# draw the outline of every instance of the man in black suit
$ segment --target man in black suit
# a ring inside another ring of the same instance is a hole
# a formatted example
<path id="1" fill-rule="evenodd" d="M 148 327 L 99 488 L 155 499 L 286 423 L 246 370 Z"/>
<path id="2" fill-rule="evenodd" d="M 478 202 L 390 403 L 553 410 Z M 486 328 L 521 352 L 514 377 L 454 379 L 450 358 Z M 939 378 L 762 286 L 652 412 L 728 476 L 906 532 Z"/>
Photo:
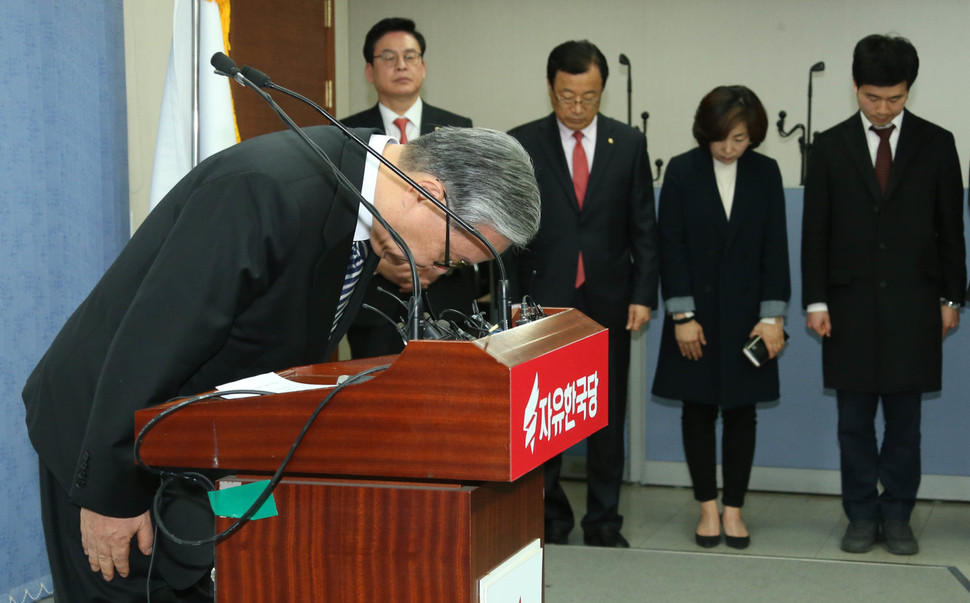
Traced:
<path id="1" fill-rule="evenodd" d="M 553 49 L 547 63 L 548 92 L 555 113 L 509 131 L 532 156 L 542 197 L 542 224 L 534 241 L 513 260 L 512 291 L 528 295 L 541 305 L 575 307 L 609 329 L 609 425 L 587 439 L 587 512 L 582 521 L 585 544 L 597 546 L 629 547 L 620 530 L 623 518 L 617 513 L 624 460 L 624 431 L 630 351 L 630 332 L 643 328 L 657 302 L 658 250 L 652 181 L 644 136 L 634 129 L 598 113 L 599 104 L 609 72 L 605 58 L 596 46 L 586 40 L 567 42 Z M 565 544 L 574 523 L 573 513 L 559 481 L 561 456 L 546 463 L 545 542 Z"/>
<path id="2" fill-rule="evenodd" d="M 377 91 L 378 103 L 369 109 L 345 118 L 342 122 L 349 127 L 375 128 L 406 143 L 443 126 L 472 127 L 471 119 L 428 105 L 420 98 L 420 90 L 426 75 L 426 65 L 423 58 L 426 50 L 425 38 L 417 29 L 413 20 L 402 18 L 386 18 L 374 25 L 366 35 L 363 52 L 366 63 L 365 74 Z M 450 307 L 468 314 L 479 293 L 477 267 L 462 267 L 443 275 L 430 271 L 421 271 L 422 286 L 428 297 L 426 308 L 437 314 Z M 359 358 L 400 353 L 403 348 L 403 339 L 393 324 L 376 312 L 364 311 L 358 315 L 347 334 L 353 357 Z M 401 316 L 404 306 L 394 297 L 394 293 L 406 295 L 411 292 L 411 273 L 406 265 L 383 261 L 378 264 L 378 273 L 368 286 L 364 302 L 394 320 Z"/>
<path id="3" fill-rule="evenodd" d="M 443 271 L 448 258 L 472 263 L 488 259 L 488 251 L 465 231 L 453 230 L 446 246 L 444 213 L 333 127 L 315 127 L 305 131 L 329 155 L 356 190 L 346 190 L 292 132 L 275 133 L 238 144 L 204 161 L 177 184 L 151 213 L 85 301 L 74 312 L 28 379 L 23 392 L 29 436 L 40 457 L 42 514 L 57 598 L 66 601 L 142 601 L 153 549 L 159 554 L 150 586 L 160 600 L 207 600 L 209 557 L 185 559 L 184 549 L 164 540 L 154 541 L 150 506 L 158 483 L 132 463 L 134 411 L 248 376 L 327 360 L 361 303 L 363 287 L 378 258 L 400 257 L 401 251 L 358 201 L 358 194 L 372 203 L 408 244 L 418 265 Z M 445 128 L 408 146 L 389 144 L 387 136 L 358 131 L 376 149 L 426 189 L 476 226 L 498 249 L 527 243 L 538 227 L 539 199 L 529 157 L 510 136 L 484 130 Z M 129 548 L 136 538 L 138 551 Z"/>
<path id="4" fill-rule="evenodd" d="M 824 386 L 837 390 L 843 507 L 850 522 L 840 545 L 844 551 L 858 553 L 870 551 L 880 531 L 890 553 L 915 555 L 919 546 L 909 524 L 921 476 L 920 453 L 921 394 L 941 390 L 942 338 L 958 324 L 966 279 L 962 205 L 963 190 L 954 138 L 949 132 L 904 110 L 909 91 L 917 75 L 919 62 L 915 48 L 904 38 L 870 35 L 855 46 L 852 71 L 860 112 L 818 136 L 810 157 L 805 187 L 802 249 L 803 303 L 807 310 L 807 327 L 822 337 Z M 877 447 L 874 418 L 881 399 L 886 428 L 881 448 Z"/>

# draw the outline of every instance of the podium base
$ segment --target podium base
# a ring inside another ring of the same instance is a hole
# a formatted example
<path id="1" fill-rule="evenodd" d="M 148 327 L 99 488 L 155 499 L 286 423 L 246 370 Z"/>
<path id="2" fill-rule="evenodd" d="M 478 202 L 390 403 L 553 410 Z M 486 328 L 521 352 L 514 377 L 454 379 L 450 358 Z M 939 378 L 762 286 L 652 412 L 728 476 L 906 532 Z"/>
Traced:
<path id="1" fill-rule="evenodd" d="M 279 516 L 251 522 L 216 547 L 216 601 L 238 603 L 293 600 L 334 601 L 479 601 L 479 579 L 535 539 L 543 536 L 543 483 L 541 467 L 512 483 L 480 483 L 474 484 L 297 478 L 284 479 L 273 493 Z M 241 484 L 260 480 L 265 476 L 248 476 L 223 479 Z M 217 531 L 225 529 L 232 519 L 217 518 Z"/>

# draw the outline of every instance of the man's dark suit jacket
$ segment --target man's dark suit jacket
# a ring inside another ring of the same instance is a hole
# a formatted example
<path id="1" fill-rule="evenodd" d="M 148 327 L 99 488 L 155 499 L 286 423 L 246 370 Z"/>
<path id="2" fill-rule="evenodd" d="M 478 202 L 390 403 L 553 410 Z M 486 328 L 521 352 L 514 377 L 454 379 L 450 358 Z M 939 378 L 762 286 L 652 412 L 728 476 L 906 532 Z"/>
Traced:
<path id="1" fill-rule="evenodd" d="M 967 278 L 962 209 L 963 192 L 958 156 L 951 133 L 906 111 L 903 118 L 886 196 L 879 189 L 861 118 L 858 114 L 818 135 L 810 156 L 805 186 L 802 246 L 803 304 L 827 302 L 831 320 L 832 336 L 823 340 L 824 386 L 839 390 L 884 394 L 929 392 L 940 390 L 942 354 L 940 298 L 962 302 Z"/>
<path id="2" fill-rule="evenodd" d="M 479 294 L 474 268 L 464 268 L 440 277 L 426 289 L 430 302 L 430 309 L 439 315 L 442 310 L 452 308 L 470 314 L 471 303 Z M 399 353 L 403 348 L 403 343 L 384 318 L 372 311 L 364 310 L 358 314 L 351 328 L 352 332 L 359 327 L 373 329 L 377 328 L 386 334 L 372 340 L 361 350 L 359 339 L 351 338 L 352 351 L 356 357 Z M 405 308 L 387 294 L 377 291 L 378 287 L 398 295 L 398 287 L 379 274 L 375 274 L 368 287 L 364 302 L 377 308 L 393 319 L 399 318 Z M 472 120 L 430 105 L 423 101 L 420 134 L 425 135 L 443 126 L 472 127 Z M 377 104 L 366 110 L 343 119 L 342 123 L 349 127 L 363 127 L 377 129 L 384 133 L 384 124 Z"/>
<path id="3" fill-rule="evenodd" d="M 652 178 L 643 135 L 622 123 L 602 115 L 598 115 L 596 143 L 584 205 L 580 211 L 563 149 L 555 115 L 551 115 L 509 131 L 532 156 L 542 201 L 540 229 L 536 237 L 516 258 L 510 290 L 514 295 L 529 294 L 540 304 L 548 306 L 570 306 L 573 298 L 579 251 L 583 253 L 590 317 L 611 329 L 625 329 L 630 303 L 656 308 L 657 303 L 658 257 Z"/>
<path id="4" fill-rule="evenodd" d="M 292 132 L 273 133 L 236 145 L 204 161 L 175 186 L 147 218 L 95 288 L 71 316 L 29 378 L 23 392 L 29 436 L 44 465 L 49 468 L 74 504 L 113 517 L 135 517 L 150 508 L 155 480 L 132 464 L 133 414 L 137 410 L 247 376 L 327 360 L 362 301 L 363 286 L 357 287 L 337 330 L 330 334 L 336 306 L 347 268 L 358 209 L 357 198 L 346 192 Z M 348 142 L 336 128 L 316 127 L 305 130 L 334 160 L 342 172 L 359 188 L 363 176 L 365 151 Z M 372 253 L 363 280 L 377 262 Z M 359 132 L 365 139 L 373 132 Z"/>
<path id="5" fill-rule="evenodd" d="M 756 369 L 741 352 L 750 332 L 760 319 L 762 302 L 788 302 L 791 293 L 784 192 L 777 162 L 750 149 L 737 161 L 737 176 L 730 219 L 726 216 L 717 186 L 712 155 L 707 147 L 698 147 L 669 161 L 660 198 L 658 214 L 661 243 L 661 287 L 664 299 L 692 297 L 698 322 L 703 327 L 706 343 L 701 360 L 689 360 L 680 353 L 669 313 L 665 317 L 653 393 L 670 399 L 715 404 L 725 409 L 779 398 L 778 362 L 772 361 Z"/>

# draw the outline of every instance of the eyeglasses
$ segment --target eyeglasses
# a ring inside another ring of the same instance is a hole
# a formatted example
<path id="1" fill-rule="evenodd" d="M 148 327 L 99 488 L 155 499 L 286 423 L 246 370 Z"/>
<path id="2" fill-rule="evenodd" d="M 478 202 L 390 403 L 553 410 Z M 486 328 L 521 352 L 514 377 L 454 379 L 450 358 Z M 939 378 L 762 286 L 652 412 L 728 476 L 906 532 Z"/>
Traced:
<path id="1" fill-rule="evenodd" d="M 451 220 L 449 212 L 445 212 L 446 224 L 445 249 L 444 260 L 433 262 L 433 266 L 450 272 L 455 269 L 468 266 L 468 263 L 462 260 L 452 261 L 450 257 L 450 224 Z M 443 193 L 445 205 L 449 205 L 447 197 L 447 193 Z"/>
<path id="2" fill-rule="evenodd" d="M 390 66 L 396 66 L 398 63 L 400 58 L 402 57 L 406 65 L 411 66 L 418 64 L 422 58 L 422 53 L 411 50 L 405 51 L 402 55 L 395 51 L 388 50 L 373 56 L 373 59 L 381 61 L 384 64 Z"/>
<path id="3" fill-rule="evenodd" d="M 597 96 L 584 96 L 578 97 L 574 96 L 564 97 L 566 96 L 555 95 L 558 102 L 564 105 L 569 106 L 580 104 L 587 108 L 600 102 L 601 98 Z"/>

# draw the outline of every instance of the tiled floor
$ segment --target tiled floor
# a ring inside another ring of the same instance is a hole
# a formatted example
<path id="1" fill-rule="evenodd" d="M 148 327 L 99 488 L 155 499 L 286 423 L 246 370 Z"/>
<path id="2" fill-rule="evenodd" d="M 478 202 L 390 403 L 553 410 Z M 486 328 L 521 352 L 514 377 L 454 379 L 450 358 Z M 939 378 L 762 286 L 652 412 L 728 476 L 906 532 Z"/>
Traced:
<path id="1" fill-rule="evenodd" d="M 598 549 L 583 546 L 581 529 L 573 529 L 568 546 L 547 546 L 545 558 L 545 603 L 584 603 L 597 600 L 744 603 L 778 602 L 929 603 L 970 600 L 970 503 L 919 501 L 911 519 L 922 550 L 915 556 L 893 556 L 880 544 L 867 554 L 855 555 L 842 552 L 838 546 L 846 525 L 839 497 L 755 492 L 748 495 L 743 513 L 753 541 L 750 547 L 742 552 L 722 545 L 704 550 L 692 541 L 699 510 L 689 488 L 624 486 L 621 496 L 621 512 L 626 519 L 622 531 L 631 544 L 630 550 Z M 578 517 L 582 516 L 585 494 L 584 482 L 563 482 Z"/>
<path id="2" fill-rule="evenodd" d="M 953 566 L 970 578 L 970 503 L 919 501 L 912 516 L 912 526 L 922 549 L 916 556 L 895 556 L 879 545 L 863 555 L 843 553 L 838 546 L 847 523 L 838 497 L 798 494 L 750 492 L 745 502 L 744 515 L 752 540 L 751 547 L 741 552 L 722 545 L 708 551 L 712 553 L 894 563 Z M 626 485 L 621 493 L 621 513 L 625 518 L 622 532 L 634 548 L 652 550 L 705 552 L 692 541 L 699 511 L 690 490 L 686 488 Z M 564 485 L 579 518 L 582 514 L 585 500 L 585 483 L 567 480 Z M 577 527 L 570 535 L 570 545 L 582 545 L 582 532 Z"/>

